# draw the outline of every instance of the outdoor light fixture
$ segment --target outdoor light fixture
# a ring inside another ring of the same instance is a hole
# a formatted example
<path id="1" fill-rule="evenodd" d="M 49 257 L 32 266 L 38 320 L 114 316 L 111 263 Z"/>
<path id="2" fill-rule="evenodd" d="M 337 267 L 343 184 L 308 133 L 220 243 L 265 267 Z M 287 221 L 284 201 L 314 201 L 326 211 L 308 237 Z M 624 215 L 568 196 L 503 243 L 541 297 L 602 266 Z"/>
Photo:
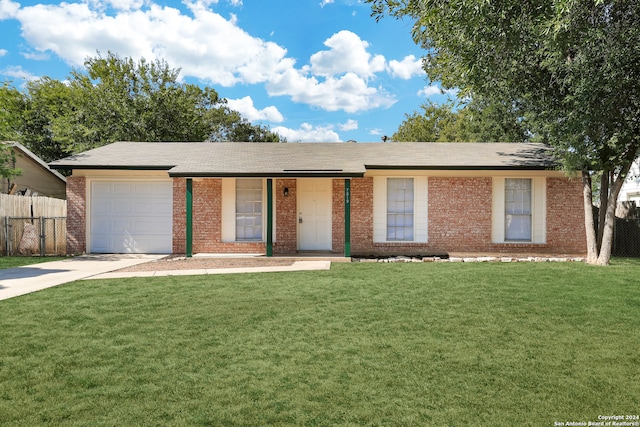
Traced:
<path id="1" fill-rule="evenodd" d="M 289 191 L 288 187 L 284 187 L 283 191 L 283 195 L 286 197 L 288 196 L 289 192 Z"/>

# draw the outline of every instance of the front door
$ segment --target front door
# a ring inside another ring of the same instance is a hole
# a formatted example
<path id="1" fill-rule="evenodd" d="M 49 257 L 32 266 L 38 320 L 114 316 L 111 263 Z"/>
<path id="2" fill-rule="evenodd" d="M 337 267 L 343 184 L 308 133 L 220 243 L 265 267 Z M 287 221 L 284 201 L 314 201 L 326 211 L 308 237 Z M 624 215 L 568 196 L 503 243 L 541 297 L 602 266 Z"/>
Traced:
<path id="1" fill-rule="evenodd" d="M 331 250 L 332 242 L 332 179 L 298 179 L 297 183 L 298 205 L 298 250 Z"/>

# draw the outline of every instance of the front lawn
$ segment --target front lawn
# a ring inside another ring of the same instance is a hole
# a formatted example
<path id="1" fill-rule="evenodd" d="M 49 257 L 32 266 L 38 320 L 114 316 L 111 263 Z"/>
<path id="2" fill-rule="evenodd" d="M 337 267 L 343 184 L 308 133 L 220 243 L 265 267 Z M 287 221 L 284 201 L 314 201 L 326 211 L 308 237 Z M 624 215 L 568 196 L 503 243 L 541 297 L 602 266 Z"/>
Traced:
<path id="1" fill-rule="evenodd" d="M 598 415 L 632 415 L 640 413 L 640 263 L 621 259 L 610 267 L 593 267 L 578 263 L 506 263 L 334 264 L 330 271 L 83 281 L 0 302 L 0 425 L 307 425 L 552 426 L 556 423 L 598 421 Z"/>
<path id="2" fill-rule="evenodd" d="M 56 261 L 66 259 L 65 257 L 53 257 L 19 256 L 0 256 L 0 270 L 5 269 L 28 265 L 36 264 L 45 262 Z"/>

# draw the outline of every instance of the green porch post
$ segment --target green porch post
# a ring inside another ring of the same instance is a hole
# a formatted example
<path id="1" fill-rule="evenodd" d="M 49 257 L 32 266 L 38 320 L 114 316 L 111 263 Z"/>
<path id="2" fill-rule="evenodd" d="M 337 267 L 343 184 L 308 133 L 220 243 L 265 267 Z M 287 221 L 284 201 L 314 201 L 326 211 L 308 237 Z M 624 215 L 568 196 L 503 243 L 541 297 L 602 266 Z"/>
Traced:
<path id="1" fill-rule="evenodd" d="M 351 257 L 351 250 L 350 227 L 350 179 L 345 179 L 344 188 L 344 216 L 345 216 L 344 220 L 345 224 L 344 229 L 344 239 L 345 237 L 344 247 L 345 257 Z"/>
<path id="2" fill-rule="evenodd" d="M 266 247 L 266 256 L 270 258 L 273 254 L 273 190 L 273 186 L 272 179 L 267 179 L 267 224 Z"/>
<path id="3" fill-rule="evenodd" d="M 186 184 L 186 257 L 193 257 L 193 250 L 192 245 L 193 237 L 192 233 L 193 215 L 192 210 L 193 206 L 192 187 L 192 179 L 187 177 Z"/>

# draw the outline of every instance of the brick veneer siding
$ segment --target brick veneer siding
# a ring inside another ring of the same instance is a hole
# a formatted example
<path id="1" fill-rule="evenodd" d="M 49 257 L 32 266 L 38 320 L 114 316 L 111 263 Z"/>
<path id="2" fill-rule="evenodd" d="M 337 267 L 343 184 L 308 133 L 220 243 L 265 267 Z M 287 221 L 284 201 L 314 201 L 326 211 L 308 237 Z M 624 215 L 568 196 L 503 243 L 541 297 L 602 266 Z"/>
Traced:
<path id="1" fill-rule="evenodd" d="M 182 254 L 186 253 L 186 179 L 182 178 L 173 178 L 173 217 L 172 219 L 173 235 L 172 253 Z"/>
<path id="2" fill-rule="evenodd" d="M 286 254 L 295 253 L 297 249 L 297 181 L 294 179 L 275 179 L 274 191 L 276 196 L 275 211 L 275 221 L 276 225 L 274 249 L 274 254 Z M 288 195 L 284 197 L 284 189 L 288 188 Z"/>
<path id="3" fill-rule="evenodd" d="M 350 235 L 351 239 L 351 253 L 354 254 L 382 251 L 382 248 L 373 246 L 373 178 L 356 178 L 351 180 L 351 201 L 350 205 L 351 217 L 351 231 Z"/>
<path id="4" fill-rule="evenodd" d="M 345 230 L 344 225 L 344 206 L 345 208 L 344 199 L 344 179 L 333 179 L 332 182 L 332 252 L 336 253 L 340 252 L 344 252 L 344 235 Z"/>
<path id="5" fill-rule="evenodd" d="M 263 242 L 222 242 L 222 179 L 194 179 L 192 187 L 192 234 L 192 247 L 193 253 L 264 253 L 267 245 Z M 186 253 L 186 178 L 174 178 L 173 219 L 173 253 Z"/>
<path id="6" fill-rule="evenodd" d="M 581 254 L 586 253 L 584 223 L 582 216 L 582 197 L 580 181 L 561 178 L 546 178 L 547 218 L 547 244 L 513 243 L 492 243 L 492 177 L 428 177 L 428 243 L 394 242 L 373 243 L 373 178 L 351 178 L 351 251 L 353 255 L 434 254 L 457 252 L 552 254 Z M 193 251 L 217 253 L 262 253 L 267 250 L 265 242 L 221 242 L 222 185 L 220 179 L 203 179 L 193 181 Z M 274 183 L 276 227 L 274 249 L 275 254 L 295 253 L 297 249 L 297 187 L 295 179 L 276 179 Z M 184 253 L 186 248 L 185 226 L 186 222 L 186 179 L 174 179 L 173 253 Z M 344 179 L 334 179 L 332 183 L 332 252 L 337 253 L 344 252 Z M 84 194 L 84 180 L 69 183 L 70 193 L 77 192 Z M 84 202 L 75 215 L 84 215 Z M 85 238 L 82 233 L 81 240 L 83 250 Z M 284 187 L 288 188 L 288 196 L 284 196 Z M 69 213 L 73 210 L 70 202 Z M 77 231 L 73 236 L 81 236 Z"/>
<path id="7" fill-rule="evenodd" d="M 428 181 L 428 236 L 430 249 L 435 252 L 470 251 L 474 252 L 488 250 L 487 245 L 491 244 L 492 236 L 492 177 L 447 178 L 430 177 Z"/>
<path id="8" fill-rule="evenodd" d="M 67 198 L 67 218 L 66 222 L 67 230 L 67 254 L 82 254 L 86 252 L 86 226 L 87 222 L 86 201 L 86 178 L 71 176 L 67 178 L 66 190 Z"/>
<path id="9" fill-rule="evenodd" d="M 513 254 L 586 254 L 584 222 L 582 218 L 582 194 L 579 180 L 571 180 L 564 178 L 547 178 L 546 188 L 547 210 L 546 222 L 547 230 L 547 244 L 517 243 L 492 243 L 492 177 L 428 177 L 428 243 L 395 242 L 373 243 L 373 178 L 351 179 L 351 246 L 353 255 L 375 255 L 444 254 L 454 252 L 498 253 Z M 339 213 L 343 208 L 341 196 L 335 193 L 343 190 L 343 185 L 334 182 L 334 246 L 344 235 L 343 220 Z"/>
<path id="10" fill-rule="evenodd" d="M 584 220 L 584 212 L 581 179 L 547 178 L 547 241 L 550 247 L 559 252 L 585 254 L 586 250 L 586 234 Z"/>

